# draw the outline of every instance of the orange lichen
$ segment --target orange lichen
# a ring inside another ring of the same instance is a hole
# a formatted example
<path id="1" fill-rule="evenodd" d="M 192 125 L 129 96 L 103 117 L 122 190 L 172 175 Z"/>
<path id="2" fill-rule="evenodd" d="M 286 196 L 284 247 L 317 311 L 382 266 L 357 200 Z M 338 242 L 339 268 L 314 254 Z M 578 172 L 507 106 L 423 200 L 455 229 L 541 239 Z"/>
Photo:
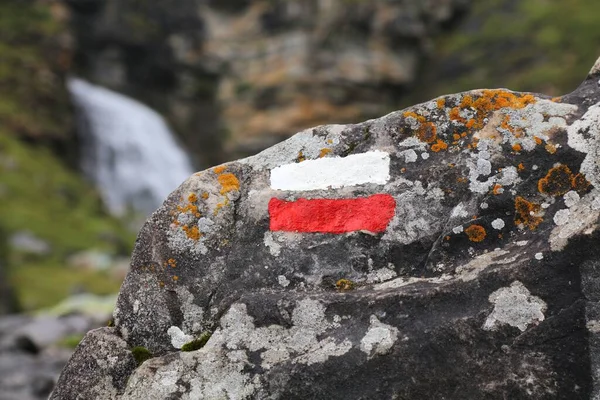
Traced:
<path id="1" fill-rule="evenodd" d="M 304 156 L 302 151 L 299 151 L 297 156 L 296 158 L 296 162 L 302 162 L 306 160 L 305 156 Z"/>
<path id="2" fill-rule="evenodd" d="M 178 281 L 179 279 L 179 277 L 175 275 L 172 277 L 173 281 Z"/>
<path id="3" fill-rule="evenodd" d="M 202 216 L 201 215 L 198 209 L 198 206 L 189 203 L 184 206 L 177 206 L 177 211 L 180 213 L 185 213 L 189 212 L 198 217 Z"/>
<path id="4" fill-rule="evenodd" d="M 460 111 L 459 107 L 455 107 L 450 110 L 449 115 L 450 120 L 456 121 L 461 123 L 465 123 L 466 121 L 466 119 L 460 116 Z"/>
<path id="5" fill-rule="evenodd" d="M 517 225 L 522 224 L 527 227 L 531 230 L 534 230 L 544 219 L 536 215 L 541 209 L 540 205 L 532 203 L 520 196 L 517 196 L 515 200 L 515 222 Z"/>
<path id="6" fill-rule="evenodd" d="M 332 139 L 328 139 L 327 142 L 329 144 L 333 144 L 333 140 Z"/>
<path id="7" fill-rule="evenodd" d="M 204 199 L 205 200 L 209 198 L 209 193 L 207 192 L 203 192 L 201 196 L 203 200 Z"/>
<path id="8" fill-rule="evenodd" d="M 411 117 L 414 118 L 421 123 L 426 121 L 426 118 L 423 116 L 419 115 L 412 111 L 407 111 L 403 113 L 403 115 L 406 119 L 407 118 Z"/>
<path id="9" fill-rule="evenodd" d="M 176 266 L 176 260 L 172 258 L 169 258 L 166 263 L 168 265 L 173 268 L 177 267 Z"/>
<path id="10" fill-rule="evenodd" d="M 585 192 L 586 192 L 591 185 L 591 184 L 586 178 L 584 174 L 580 173 L 579 173 L 572 177 L 571 184 L 573 189 L 580 193 Z"/>
<path id="11" fill-rule="evenodd" d="M 239 191 L 239 183 L 238 179 L 234 175 L 230 173 L 226 173 L 218 176 L 218 180 L 222 187 L 220 193 L 224 195 L 225 194 L 232 191 Z"/>
<path id="12" fill-rule="evenodd" d="M 417 131 L 417 137 L 422 141 L 428 143 L 433 143 L 437 138 L 437 128 L 434 123 L 430 122 L 422 123 Z"/>
<path id="13" fill-rule="evenodd" d="M 459 134 L 455 133 L 453 135 L 453 139 L 456 141 L 460 140 L 461 136 Z"/>
<path id="14" fill-rule="evenodd" d="M 324 148 L 320 150 L 320 152 L 319 157 L 321 158 L 332 152 L 332 150 L 328 148 Z"/>
<path id="15" fill-rule="evenodd" d="M 197 195 L 195 193 L 191 193 L 190 195 L 189 193 L 188 200 L 191 204 L 192 203 L 196 202 L 198 199 Z"/>
<path id="16" fill-rule="evenodd" d="M 536 136 L 534 136 L 535 143 L 538 145 L 539 145 L 543 143 L 542 139 Z"/>
<path id="17" fill-rule="evenodd" d="M 492 190 L 492 191 L 494 195 L 498 195 L 502 193 L 503 192 L 503 188 L 502 185 L 498 184 L 495 184 Z"/>
<path id="18" fill-rule="evenodd" d="M 475 127 L 476 121 L 476 120 L 472 118 L 466 123 L 466 127 L 469 129 L 471 129 L 474 125 Z"/>
<path id="19" fill-rule="evenodd" d="M 436 143 L 431 146 L 431 150 L 434 152 L 437 152 L 448 149 L 448 145 L 444 142 L 442 140 L 438 139 Z"/>
<path id="20" fill-rule="evenodd" d="M 225 171 L 227 167 L 223 165 L 219 166 L 216 167 L 212 169 L 215 174 L 220 174 L 224 172 Z"/>
<path id="21" fill-rule="evenodd" d="M 522 150 L 522 146 L 518 143 L 514 143 L 516 144 L 512 145 L 512 150 L 516 152 L 521 152 Z"/>
<path id="22" fill-rule="evenodd" d="M 545 177 L 538 181 L 538 188 L 539 192 L 553 196 L 560 196 L 568 192 L 572 187 L 572 181 L 574 177 L 568 166 L 562 164 L 550 169 Z"/>
<path id="23" fill-rule="evenodd" d="M 439 98 L 438 100 L 437 98 L 436 104 L 437 102 L 437 107 L 440 108 L 440 109 L 445 107 L 446 100 L 444 99 L 446 98 Z"/>
<path id="24" fill-rule="evenodd" d="M 486 231 L 484 227 L 480 225 L 472 225 L 465 229 L 465 232 L 468 237 L 469 240 L 473 242 L 480 242 L 484 240 L 486 236 Z"/>
<path id="25" fill-rule="evenodd" d="M 447 241 L 449 241 L 451 238 L 451 236 L 447 235 L 447 237 L 446 235 L 444 239 Z"/>
<path id="26" fill-rule="evenodd" d="M 525 170 L 525 167 L 523 163 L 519 163 L 517 167 L 519 169 L 517 170 L 521 172 Z"/>
<path id="27" fill-rule="evenodd" d="M 188 238 L 194 240 L 199 240 L 202 235 L 202 234 L 197 226 L 192 226 L 191 229 L 188 225 L 184 225 L 182 228 Z"/>
<path id="28" fill-rule="evenodd" d="M 554 97 L 550 100 L 553 102 L 559 102 L 561 101 L 561 97 Z"/>
<path id="29" fill-rule="evenodd" d="M 406 167 L 405 169 L 404 167 L 400 169 L 400 171 L 401 173 L 405 173 L 406 171 Z"/>
<path id="30" fill-rule="evenodd" d="M 465 96 L 464 96 L 460 104 L 460 107 L 464 109 L 465 108 L 467 108 L 472 107 L 473 103 L 473 100 L 471 96 L 467 95 Z"/>
<path id="31" fill-rule="evenodd" d="M 484 120 L 489 113 L 495 111 L 505 108 L 521 109 L 528 105 L 536 102 L 534 95 L 522 95 L 520 96 L 505 90 L 484 90 L 482 95 L 474 101 L 470 107 L 474 108 L 477 112 L 476 118 L 472 126 L 477 129 L 482 128 L 484 124 Z M 506 118 L 500 126 L 513 132 L 514 128 L 510 127 Z"/>

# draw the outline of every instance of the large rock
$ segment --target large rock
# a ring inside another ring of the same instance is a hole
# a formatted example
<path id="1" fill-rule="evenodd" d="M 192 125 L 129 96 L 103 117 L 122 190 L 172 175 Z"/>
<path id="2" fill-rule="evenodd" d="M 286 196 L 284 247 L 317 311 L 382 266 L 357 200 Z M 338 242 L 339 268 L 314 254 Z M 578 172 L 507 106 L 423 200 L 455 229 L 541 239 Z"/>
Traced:
<path id="1" fill-rule="evenodd" d="M 600 268 L 598 220 L 600 213 L 600 58 L 583 84 L 574 93 L 558 98 L 506 90 L 479 90 L 446 96 L 357 125 L 329 125 L 307 130 L 257 155 L 195 174 L 179 187 L 142 228 L 114 314 L 115 328 L 94 333 L 82 342 L 57 385 L 53 398 L 103 398 L 136 399 L 311 399 L 447 399 L 592 398 L 598 393 Z M 135 369 L 124 343 L 131 349 L 143 347 L 155 356 Z M 189 341 L 210 338 L 189 351 Z"/>

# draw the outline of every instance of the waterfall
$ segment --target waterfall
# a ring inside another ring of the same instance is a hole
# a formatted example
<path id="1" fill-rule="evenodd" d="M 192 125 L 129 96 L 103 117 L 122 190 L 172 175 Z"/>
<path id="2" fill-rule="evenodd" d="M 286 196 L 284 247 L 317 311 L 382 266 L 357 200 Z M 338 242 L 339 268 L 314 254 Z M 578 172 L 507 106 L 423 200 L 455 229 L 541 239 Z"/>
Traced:
<path id="1" fill-rule="evenodd" d="M 179 184 L 194 172 L 190 158 L 178 145 L 165 121 L 158 113 L 146 106 L 126 96 L 77 78 L 70 78 L 67 84 L 77 110 L 78 128 L 82 144 L 81 155 L 81 166 L 85 175 L 91 179 L 100 190 L 103 200 L 110 212 L 116 215 L 123 215 L 129 207 L 145 214 L 154 211 Z"/>

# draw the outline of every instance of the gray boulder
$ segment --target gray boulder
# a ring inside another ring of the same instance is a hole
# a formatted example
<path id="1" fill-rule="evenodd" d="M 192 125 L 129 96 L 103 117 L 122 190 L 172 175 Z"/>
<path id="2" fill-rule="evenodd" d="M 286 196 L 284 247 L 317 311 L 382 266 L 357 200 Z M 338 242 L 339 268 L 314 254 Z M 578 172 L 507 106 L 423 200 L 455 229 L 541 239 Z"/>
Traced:
<path id="1" fill-rule="evenodd" d="M 142 227 L 114 314 L 115 327 L 87 335 L 66 367 L 51 398 L 164 399 L 581 399 L 599 397 L 600 333 L 600 257 L 598 221 L 600 214 L 600 58 L 582 85 L 572 93 L 559 98 L 504 90 L 480 90 L 444 96 L 358 125 L 329 125 L 306 130 L 257 155 L 194 174 L 173 193 Z M 140 352 L 153 358 L 131 362 Z"/>

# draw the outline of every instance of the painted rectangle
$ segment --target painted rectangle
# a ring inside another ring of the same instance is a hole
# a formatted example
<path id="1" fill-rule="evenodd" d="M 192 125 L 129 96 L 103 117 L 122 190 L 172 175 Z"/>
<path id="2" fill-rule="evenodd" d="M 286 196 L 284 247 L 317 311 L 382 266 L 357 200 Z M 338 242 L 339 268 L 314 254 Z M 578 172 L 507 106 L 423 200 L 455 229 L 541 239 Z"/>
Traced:
<path id="1" fill-rule="evenodd" d="M 336 233 L 336 234 L 348 232 L 364 230 L 376 233 L 384 232 L 395 213 L 396 202 L 392 196 L 385 194 L 378 194 L 369 197 L 345 199 L 300 199 L 296 201 L 287 201 L 275 198 L 271 199 L 268 206 L 270 218 L 270 231 L 278 231 Z"/>
<path id="2" fill-rule="evenodd" d="M 365 153 L 350 155 L 346 157 L 333 157 L 308 160 L 299 163 L 287 164 L 274 168 L 271 172 L 271 188 L 279 190 L 292 190 L 299 191 L 314 190 L 352 186 L 369 183 L 384 184 L 389 181 L 390 158 L 388 153 L 380 151 L 371 151 Z"/>

